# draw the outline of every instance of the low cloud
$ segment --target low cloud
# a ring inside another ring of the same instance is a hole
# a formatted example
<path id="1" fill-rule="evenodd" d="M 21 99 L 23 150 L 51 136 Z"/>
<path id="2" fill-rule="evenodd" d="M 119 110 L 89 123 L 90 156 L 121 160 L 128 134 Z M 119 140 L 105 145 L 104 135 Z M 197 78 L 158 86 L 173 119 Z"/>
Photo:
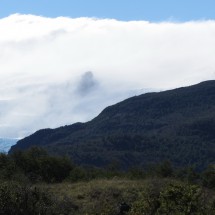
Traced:
<path id="1" fill-rule="evenodd" d="M 78 84 L 77 91 L 77 93 L 83 96 L 85 96 L 89 94 L 95 90 L 98 86 L 98 83 L 95 78 L 93 72 L 89 71 L 87 72 L 86 72 L 82 75 L 81 79 Z"/>
<path id="2" fill-rule="evenodd" d="M 15 14 L 0 20 L 0 77 L 0 137 L 23 137 L 41 128 L 50 127 L 55 127 L 80 121 L 86 121 L 91 119 L 95 116 L 105 107 L 128 97 L 148 91 L 169 89 L 194 84 L 206 80 L 215 78 L 215 21 L 195 21 L 183 23 L 173 23 L 169 22 L 153 23 L 145 21 L 134 21 L 126 22 L 108 19 L 78 18 L 74 19 L 65 17 L 49 18 L 30 15 L 23 15 Z"/>

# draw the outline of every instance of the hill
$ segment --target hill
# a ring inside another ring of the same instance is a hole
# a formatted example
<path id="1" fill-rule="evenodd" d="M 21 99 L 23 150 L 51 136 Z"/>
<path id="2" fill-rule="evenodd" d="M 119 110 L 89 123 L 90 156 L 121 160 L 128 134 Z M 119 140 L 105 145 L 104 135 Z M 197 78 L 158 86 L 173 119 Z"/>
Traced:
<path id="1" fill-rule="evenodd" d="M 66 155 L 72 158 L 75 163 L 86 165 L 104 166 L 112 162 L 126 168 L 130 166 L 143 166 L 165 160 L 169 160 L 176 166 L 194 165 L 198 168 L 205 168 L 208 164 L 215 163 L 215 81 L 207 81 L 196 85 L 157 93 L 149 93 L 133 97 L 112 106 L 106 108 L 93 120 L 86 123 L 79 123 L 54 129 L 43 129 L 19 141 L 16 145 L 11 147 L 10 153 L 19 149 L 24 150 L 34 145 L 46 148 L 50 153 L 60 155 Z"/>

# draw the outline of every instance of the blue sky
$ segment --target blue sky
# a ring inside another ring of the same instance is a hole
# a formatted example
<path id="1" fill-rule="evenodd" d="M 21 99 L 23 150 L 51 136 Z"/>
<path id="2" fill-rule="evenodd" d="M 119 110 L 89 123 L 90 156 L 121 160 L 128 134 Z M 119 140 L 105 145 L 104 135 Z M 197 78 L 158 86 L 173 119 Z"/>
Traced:
<path id="1" fill-rule="evenodd" d="M 110 18 L 121 20 L 137 20 L 160 21 L 168 20 L 179 21 L 183 21 L 207 19 L 215 19 L 215 15 L 214 11 L 215 5 L 215 0 L 174 0 L 125 0 L 0 0 L 0 17 L 5 17 L 11 14 L 17 13 L 41 15 L 49 17 L 66 16 L 74 18 L 77 17 L 87 17 Z"/>

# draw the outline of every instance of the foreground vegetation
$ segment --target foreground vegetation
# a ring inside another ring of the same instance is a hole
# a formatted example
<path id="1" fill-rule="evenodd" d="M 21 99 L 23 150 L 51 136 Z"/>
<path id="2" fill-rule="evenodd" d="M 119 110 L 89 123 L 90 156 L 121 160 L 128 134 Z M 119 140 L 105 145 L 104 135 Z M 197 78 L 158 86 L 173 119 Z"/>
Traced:
<path id="1" fill-rule="evenodd" d="M 125 172 L 119 170 L 117 163 L 112 163 L 105 168 L 101 169 L 89 167 L 82 167 L 72 164 L 70 160 L 64 157 L 55 157 L 49 156 L 44 150 L 37 148 L 33 148 L 25 152 L 16 152 L 10 155 L 0 154 L 0 214 L 17 215 L 71 215 L 121 215 L 125 214 L 130 215 L 187 215 L 191 214 L 198 215 L 211 215 L 215 214 L 215 170 L 214 166 L 210 166 L 203 172 L 196 172 L 193 168 L 189 167 L 184 169 L 176 169 L 167 161 L 160 164 L 149 167 L 147 169 L 133 168 Z"/>

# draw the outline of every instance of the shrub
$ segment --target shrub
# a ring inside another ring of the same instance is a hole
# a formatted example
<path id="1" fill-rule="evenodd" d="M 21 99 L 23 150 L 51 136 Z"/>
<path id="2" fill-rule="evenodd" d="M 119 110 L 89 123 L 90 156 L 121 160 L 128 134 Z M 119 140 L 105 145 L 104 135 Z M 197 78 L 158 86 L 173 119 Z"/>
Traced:
<path id="1" fill-rule="evenodd" d="M 70 160 L 64 157 L 55 157 L 48 155 L 43 149 L 36 147 L 34 147 L 24 152 L 19 151 L 12 154 L 11 157 L 14 163 L 15 163 L 16 169 L 18 169 L 22 172 L 33 182 L 41 181 L 50 183 L 51 182 L 62 182 L 65 178 L 69 176 L 71 170 L 72 170 L 73 166 Z"/>
<path id="2" fill-rule="evenodd" d="M 128 215 L 145 215 L 143 214 L 152 215 L 167 215 L 165 214 L 172 215 L 203 215 L 212 214 L 213 209 L 213 205 L 209 201 L 205 199 L 205 195 L 203 191 L 197 185 L 193 185 L 181 183 L 174 181 L 166 185 L 157 186 L 157 189 L 154 183 L 143 192 L 141 192 L 138 198 L 134 203 L 131 211 Z"/>
<path id="3" fill-rule="evenodd" d="M 37 188 L 10 182 L 11 183 L 5 182 L 0 184 L 0 214 L 15 215 L 25 215 L 29 214 L 34 215 L 40 214 L 41 215 L 51 214 L 52 204 L 53 203 L 49 194 L 48 193 Z"/>
<path id="4" fill-rule="evenodd" d="M 73 214 L 78 208 L 72 201 L 71 199 L 64 197 L 59 199 L 58 196 L 54 196 L 46 189 L 42 188 L 42 189 L 35 186 L 25 185 L 13 182 L 7 183 L 9 182 L 5 182 L 0 184 L 0 215 L 68 215 Z"/>

